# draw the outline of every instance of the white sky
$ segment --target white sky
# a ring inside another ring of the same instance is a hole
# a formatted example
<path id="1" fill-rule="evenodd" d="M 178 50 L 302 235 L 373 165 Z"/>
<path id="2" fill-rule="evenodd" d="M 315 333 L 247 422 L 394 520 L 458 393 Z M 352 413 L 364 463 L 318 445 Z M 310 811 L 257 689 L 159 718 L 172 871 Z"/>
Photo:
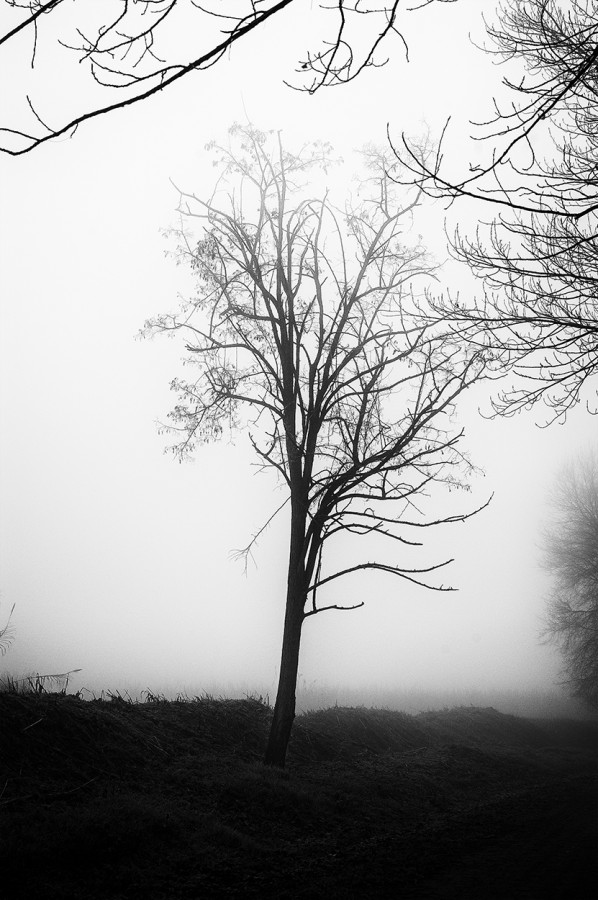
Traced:
<path id="1" fill-rule="evenodd" d="M 198 193 L 209 190 L 213 172 L 202 147 L 247 114 L 260 128 L 282 128 L 288 144 L 318 137 L 331 141 L 345 160 L 365 141 L 384 142 L 387 120 L 393 132 L 417 133 L 425 118 L 434 133 L 452 112 L 456 136 L 487 108 L 498 73 L 467 40 L 468 29 L 480 36 L 478 2 L 462 1 L 413 13 L 409 38 L 412 61 L 406 66 L 397 43 L 392 65 L 366 74 L 349 87 L 323 91 L 311 98 L 283 87 L 306 43 L 310 25 L 308 2 L 259 34 L 209 72 L 186 78 L 157 98 L 82 126 L 73 140 L 55 141 L 22 158 L 0 158 L 1 395 L 0 500 L 0 615 L 15 603 L 16 641 L 0 666 L 13 671 L 57 672 L 82 667 L 74 687 L 150 686 L 154 690 L 244 683 L 273 689 L 279 658 L 285 583 L 286 541 L 280 525 L 269 530 L 256 551 L 257 567 L 245 574 L 228 552 L 245 544 L 278 502 L 271 479 L 252 475 L 245 439 L 200 449 L 194 464 L 181 466 L 166 456 L 154 423 L 170 409 L 169 379 L 180 373 L 181 348 L 165 340 L 135 341 L 146 317 L 174 308 L 186 278 L 163 253 L 168 247 L 159 230 L 173 223 L 177 196 L 168 179 Z M 476 481 L 474 494 L 454 497 L 459 510 L 495 492 L 492 506 L 470 522 L 439 533 L 430 546 L 458 558 L 449 578 L 460 592 L 439 596 L 386 577 L 363 575 L 343 584 L 343 600 L 367 598 L 366 608 L 350 613 L 326 613 L 305 623 L 301 670 L 305 682 L 441 688 L 550 688 L 559 672 L 559 656 L 537 642 L 548 583 L 539 566 L 540 528 L 546 514 L 545 497 L 560 466 L 594 441 L 595 421 L 580 410 L 563 426 L 540 431 L 531 416 L 488 422 L 477 415 L 478 394 L 463 409 L 467 451 L 486 475 Z M 437 207 L 432 215 L 439 224 L 445 212 Z"/>

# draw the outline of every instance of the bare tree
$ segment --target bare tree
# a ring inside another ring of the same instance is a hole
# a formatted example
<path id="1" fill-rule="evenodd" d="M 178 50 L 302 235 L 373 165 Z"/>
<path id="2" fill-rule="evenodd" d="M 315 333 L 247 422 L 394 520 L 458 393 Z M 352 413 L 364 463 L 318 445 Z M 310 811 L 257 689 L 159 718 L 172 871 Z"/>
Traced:
<path id="1" fill-rule="evenodd" d="M 146 99 L 193 72 L 206 70 L 219 62 L 236 43 L 255 31 L 264 31 L 269 21 L 299 0 L 249 0 L 221 2 L 192 0 L 114 0 L 100 4 L 90 0 L 66 3 L 61 0 L 4 0 L 5 16 L 9 22 L 0 38 L 0 46 L 14 47 L 21 57 L 28 52 L 33 76 L 31 95 L 24 75 L 22 93 L 28 107 L 30 124 L 0 127 L 0 150 L 12 155 L 21 155 L 57 136 L 73 134 L 77 127 L 87 120 Z M 304 15 L 311 17 L 313 31 L 322 36 L 298 64 L 296 87 L 313 93 L 323 86 L 344 84 L 356 78 L 364 69 L 384 65 L 383 47 L 393 36 L 406 52 L 405 40 L 398 15 L 435 2 L 451 3 L 457 0 L 423 0 L 401 10 L 399 0 L 336 0 L 331 4 L 323 3 L 304 8 Z M 62 121 L 55 122 L 57 99 L 54 95 L 52 110 L 40 108 L 35 95 L 36 86 L 54 81 L 62 94 L 57 75 L 65 65 L 71 65 L 71 84 L 66 84 L 66 93 L 74 99 L 84 91 L 89 95 L 81 112 L 65 112 Z"/>
<path id="2" fill-rule="evenodd" d="M 217 190 L 209 201 L 181 191 L 180 261 L 188 263 L 197 277 L 197 293 L 177 314 L 160 316 L 146 323 L 146 333 L 180 332 L 185 341 L 191 376 L 171 382 L 178 399 L 167 428 L 177 439 L 172 449 L 179 458 L 230 429 L 245 428 L 261 467 L 275 470 L 285 490 L 284 500 L 240 555 L 247 557 L 265 527 L 285 508 L 290 512 L 290 542 L 284 628 L 278 692 L 265 762 L 283 767 L 295 712 L 295 696 L 302 623 L 323 611 L 356 608 L 325 595 L 341 577 L 374 569 L 441 592 L 451 589 L 432 579 L 450 560 L 423 565 L 408 564 L 398 556 L 381 560 L 377 538 L 409 558 L 421 544 L 416 535 L 425 527 L 464 520 L 469 514 L 424 515 L 428 491 L 436 484 L 460 485 L 464 465 L 450 417 L 455 399 L 482 373 L 481 353 L 464 354 L 461 344 L 436 338 L 431 328 L 411 319 L 407 305 L 417 282 L 429 278 L 431 267 L 421 246 L 409 246 L 410 215 L 419 201 L 419 190 L 399 206 L 383 160 L 374 151 L 366 154 L 370 177 L 362 185 L 362 196 L 344 209 L 337 208 L 324 188 L 319 196 L 308 196 L 304 181 L 319 167 L 330 167 L 330 147 L 308 144 L 296 155 L 284 149 L 279 136 L 239 127 L 232 129 L 233 148 L 214 147 L 222 171 Z M 326 549 L 343 538 L 361 542 L 377 559 L 359 557 L 359 547 L 347 549 L 347 566 L 328 569 Z M 195 219 L 202 229 L 200 238 L 191 237 L 187 229 Z"/>
<path id="3" fill-rule="evenodd" d="M 554 518 L 546 537 L 547 568 L 554 574 L 555 585 L 550 604 L 545 637 L 560 645 L 564 658 L 567 681 L 574 696 L 598 708 L 598 468 L 595 458 L 569 468 L 563 474 L 554 496 Z"/>
<path id="4" fill-rule="evenodd" d="M 423 159 L 405 136 L 395 152 L 411 168 L 411 177 L 425 192 L 452 202 L 460 197 L 481 202 L 491 216 L 491 223 L 478 226 L 474 237 L 457 230 L 452 240 L 453 251 L 483 280 L 484 296 L 471 302 L 448 295 L 436 302 L 438 314 L 450 320 L 467 339 L 486 348 L 493 356 L 497 376 L 509 371 L 518 376 L 514 387 L 497 395 L 494 406 L 496 411 L 508 415 L 543 400 L 549 409 L 548 421 L 563 417 L 581 399 L 596 413 L 596 391 L 589 381 L 598 370 L 598 255 L 597 234 L 598 192 L 598 21 L 593 0 L 518 0 L 500 7 L 498 25 L 488 28 L 495 50 L 512 74 L 503 81 L 514 97 L 512 105 L 501 109 L 495 102 L 495 114 L 475 137 L 491 149 L 489 161 L 472 163 L 462 180 L 449 177 L 442 144 L 433 162 Z"/>

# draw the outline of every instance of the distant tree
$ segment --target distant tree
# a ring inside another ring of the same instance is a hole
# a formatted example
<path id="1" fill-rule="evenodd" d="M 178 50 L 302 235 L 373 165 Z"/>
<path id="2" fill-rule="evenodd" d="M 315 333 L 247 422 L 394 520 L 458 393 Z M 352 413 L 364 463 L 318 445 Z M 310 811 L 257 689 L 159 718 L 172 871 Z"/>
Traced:
<path id="1" fill-rule="evenodd" d="M 486 208 L 492 222 L 477 227 L 474 238 L 458 228 L 451 242 L 457 257 L 467 262 L 484 283 L 483 297 L 471 300 L 448 294 L 436 301 L 437 314 L 451 321 L 464 338 L 492 353 L 496 375 L 516 374 L 515 386 L 497 395 L 494 411 L 509 415 L 542 400 L 548 408 L 548 421 L 563 418 L 569 409 L 584 399 L 592 413 L 597 411 L 595 378 L 598 368 L 598 29 L 595 0 L 514 0 L 499 7 L 497 25 L 488 28 L 496 55 L 509 65 L 504 83 L 514 96 L 511 104 L 502 109 L 496 100 L 494 113 L 475 138 L 491 148 L 488 161 L 471 163 L 464 178 L 451 178 L 446 169 L 455 163 L 447 158 L 442 143 L 434 160 L 423 159 L 405 136 L 396 154 L 411 168 L 411 177 L 425 192 L 444 199 L 475 198 Z"/>
<path id="2" fill-rule="evenodd" d="M 450 417 L 455 400 L 483 371 L 481 353 L 466 354 L 461 344 L 444 339 L 407 310 L 416 282 L 428 279 L 432 269 L 421 246 L 409 246 L 410 215 L 419 201 L 419 190 L 400 206 L 383 158 L 368 152 L 369 176 L 361 185 L 361 196 L 340 210 L 325 189 L 317 197 L 306 194 L 306 179 L 331 165 L 331 149 L 325 145 L 306 145 L 298 155 L 284 149 L 279 135 L 236 126 L 232 131 L 232 148 L 213 147 L 222 173 L 213 197 L 205 201 L 190 193 L 180 193 L 179 261 L 189 265 L 197 278 L 197 295 L 183 303 L 180 312 L 147 321 L 145 333 L 180 332 L 186 343 L 189 377 L 171 382 L 178 399 L 167 429 L 178 438 L 172 450 L 180 458 L 229 429 L 245 429 L 261 467 L 274 469 L 286 489 L 284 500 L 240 555 L 246 559 L 261 532 L 283 508 L 290 508 L 290 543 L 284 628 L 278 692 L 265 762 L 283 767 L 295 712 L 295 695 L 302 626 L 306 619 L 326 610 L 352 609 L 363 605 L 319 600 L 334 581 L 358 571 L 377 570 L 441 592 L 452 589 L 427 580 L 451 559 L 421 566 L 380 558 L 379 542 L 367 542 L 368 535 L 408 554 L 422 544 L 413 536 L 426 526 L 463 521 L 469 514 L 426 516 L 423 511 L 433 484 L 460 485 L 463 461 Z M 358 547 L 347 550 L 346 567 L 327 569 L 325 549 L 342 538 L 362 539 L 376 559 L 360 558 Z M 199 240 L 186 230 L 194 219 L 202 227 Z"/>
<path id="3" fill-rule="evenodd" d="M 205 0 L 112 0 L 108 2 L 47 0 L 4 0 L 4 24 L 0 25 L 0 45 L 30 59 L 30 72 L 19 77 L 31 124 L 0 127 L 0 151 L 19 156 L 59 135 L 72 135 L 79 125 L 87 120 L 149 98 L 191 72 L 203 71 L 218 63 L 237 42 L 255 31 L 263 32 L 268 21 L 299 0 Z M 407 45 L 398 24 L 399 14 L 436 2 L 451 3 L 457 0 L 425 0 L 402 11 L 399 0 L 338 0 L 333 4 L 303 5 L 317 38 L 298 67 L 298 88 L 313 93 L 323 86 L 344 84 L 356 78 L 365 68 L 383 66 L 386 60 L 379 53 L 393 35 L 403 50 Z M 51 109 L 42 108 L 35 95 L 50 82 L 56 85 Z M 77 114 L 68 106 L 61 113 L 58 101 L 66 98 L 83 105 Z M 67 65 L 72 76 L 63 84 L 59 77 Z M 267 43 L 260 52 L 268 53 Z"/>
<path id="4" fill-rule="evenodd" d="M 598 465 L 594 457 L 565 471 L 555 493 L 553 523 L 546 537 L 546 554 L 547 568 L 554 574 L 555 584 L 550 603 L 545 637 L 559 645 L 563 654 L 567 679 L 573 695 L 593 706 L 598 708 Z"/>
<path id="5" fill-rule="evenodd" d="M 13 639 L 14 631 L 11 625 L 11 620 L 13 612 L 14 612 L 15 604 L 13 604 L 6 621 L 4 625 L 0 627 L 0 655 L 4 655 L 11 645 Z"/>

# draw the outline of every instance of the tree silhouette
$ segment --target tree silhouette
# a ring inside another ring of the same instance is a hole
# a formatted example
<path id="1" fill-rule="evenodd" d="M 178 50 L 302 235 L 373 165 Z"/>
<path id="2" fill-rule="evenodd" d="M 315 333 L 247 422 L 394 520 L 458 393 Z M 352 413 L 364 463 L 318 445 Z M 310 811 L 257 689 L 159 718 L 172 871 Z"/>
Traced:
<path id="1" fill-rule="evenodd" d="M 295 710 L 295 694 L 302 627 L 305 620 L 324 611 L 356 608 L 326 594 L 341 577 L 374 569 L 438 591 L 451 590 L 432 578 L 451 560 L 415 565 L 411 561 L 423 527 L 467 519 L 468 514 L 424 515 L 432 485 L 461 485 L 463 464 L 451 418 L 454 401 L 483 371 L 482 353 L 469 353 L 408 312 L 417 283 L 428 280 L 432 269 L 421 246 L 409 244 L 411 214 L 421 195 L 417 190 L 401 206 L 387 172 L 389 163 L 373 150 L 366 153 L 368 172 L 356 200 L 341 210 L 324 187 L 318 196 L 308 194 L 304 183 L 332 165 L 330 147 L 307 144 L 298 155 L 284 149 L 279 135 L 234 127 L 231 148 L 213 147 L 222 173 L 213 197 L 205 201 L 190 193 L 180 193 L 179 260 L 189 265 L 197 277 L 197 293 L 176 312 L 146 322 L 146 333 L 180 332 L 186 342 L 188 377 L 171 382 L 178 399 L 167 429 L 177 437 L 172 449 L 179 458 L 230 429 L 245 429 L 260 465 L 277 471 L 286 496 L 267 524 L 285 508 L 290 512 L 290 546 L 280 678 L 265 762 L 283 767 Z M 327 549 L 343 538 L 366 546 L 345 548 L 347 565 L 329 569 Z M 187 231 L 194 219 L 201 227 L 199 239 Z M 395 556 L 381 554 L 380 541 L 395 549 Z M 239 555 L 249 555 L 263 527 Z"/>
<path id="2" fill-rule="evenodd" d="M 554 575 L 555 585 L 551 599 L 545 637 L 559 645 L 563 654 L 567 679 L 573 695 L 593 706 L 598 708 L 598 471 L 595 458 L 565 470 L 554 496 L 554 519 L 545 540 L 547 567 Z"/>
<path id="3" fill-rule="evenodd" d="M 147 99 L 190 73 L 203 71 L 219 63 L 230 49 L 253 32 L 266 32 L 267 23 L 299 0 L 205 0 L 114 0 L 110 3 L 70 2 L 59 0 L 4 0 L 4 24 L 0 45 L 30 58 L 29 77 L 22 76 L 21 96 L 27 104 L 29 123 L 0 126 L 0 151 L 19 156 L 59 135 L 71 135 L 85 121 Z M 297 65 L 295 87 L 313 94 L 319 87 L 344 84 L 356 78 L 364 69 L 384 65 L 383 49 L 394 36 L 403 51 L 407 51 L 398 16 L 434 2 L 451 3 L 457 0 L 427 0 L 401 11 L 399 1 L 337 0 L 334 4 L 320 3 L 304 9 L 303 16 L 309 17 L 315 44 Z M 44 109 L 36 98 L 37 89 L 49 83 L 57 84 L 51 109 Z M 82 110 L 59 113 L 56 108 L 65 95 L 75 107 L 80 99 Z M 70 66 L 68 83 L 62 85 L 58 77 L 65 66 Z"/>
<path id="4" fill-rule="evenodd" d="M 598 369 L 598 255 L 597 234 L 598 192 L 598 21 L 593 0 L 573 0 L 564 5 L 554 0 L 518 0 L 500 7 L 497 25 L 488 28 L 495 52 L 509 68 L 504 83 L 514 97 L 510 106 L 495 105 L 495 114 L 475 137 L 491 149 L 488 161 L 471 163 L 465 178 L 450 178 L 442 143 L 433 161 L 423 159 L 405 136 L 394 151 L 410 169 L 411 179 L 429 194 L 451 202 L 463 197 L 483 203 L 492 221 L 478 226 L 474 237 L 458 227 L 451 241 L 456 256 L 469 264 L 484 286 L 483 296 L 468 302 L 449 293 L 436 302 L 437 314 L 451 321 L 464 337 L 492 354 L 496 375 L 513 372 L 517 380 L 511 389 L 501 392 L 494 401 L 495 412 L 509 415 L 542 400 L 548 408 L 547 421 L 563 418 L 571 407 L 585 399 L 590 411 L 596 412 L 596 392 L 589 382 Z"/>

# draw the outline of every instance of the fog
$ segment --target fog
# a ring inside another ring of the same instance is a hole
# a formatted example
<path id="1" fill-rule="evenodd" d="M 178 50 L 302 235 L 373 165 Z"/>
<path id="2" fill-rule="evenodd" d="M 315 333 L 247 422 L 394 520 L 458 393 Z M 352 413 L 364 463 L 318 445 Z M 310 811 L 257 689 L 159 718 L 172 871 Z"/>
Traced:
<path id="1" fill-rule="evenodd" d="M 71 678 L 71 689 L 167 692 L 275 692 L 282 628 L 287 537 L 284 525 L 272 525 L 260 540 L 247 573 L 229 554 L 247 543 L 280 501 L 280 488 L 273 477 L 255 474 L 245 434 L 199 449 L 192 464 L 180 465 L 162 453 L 167 439 L 155 427 L 170 409 L 169 381 L 180 372 L 181 345 L 165 340 L 135 340 L 146 318 L 173 308 L 190 281 L 165 253 L 169 245 L 160 230 L 174 224 L 177 195 L 169 179 L 199 194 L 210 189 L 214 172 L 203 147 L 211 138 L 223 138 L 230 123 L 248 118 L 261 128 L 282 128 L 287 144 L 316 137 L 331 141 L 350 169 L 353 151 L 367 140 L 384 144 L 386 128 L 416 134 L 427 124 L 434 135 L 450 111 L 457 136 L 489 101 L 501 75 L 469 42 L 468 31 L 481 35 L 477 3 L 464 2 L 414 13 L 409 65 L 398 53 L 385 69 L 367 73 L 350 86 L 309 97 L 283 87 L 305 42 L 301 17 L 270 28 L 208 72 L 187 78 L 151 101 L 84 125 L 72 140 L 57 140 L 21 158 L 0 160 L 3 205 L 0 211 L 1 297 L 0 616 L 14 604 L 15 639 L 0 668 L 15 675 L 82 670 Z M 385 575 L 359 574 L 336 592 L 343 602 L 366 600 L 365 607 L 349 613 L 328 612 L 305 622 L 299 689 L 346 702 L 387 702 L 391 692 L 411 692 L 421 707 L 438 699 L 494 698 L 528 690 L 543 704 L 546 693 L 561 699 L 559 653 L 538 641 L 550 583 L 542 567 L 542 529 L 549 513 L 548 496 L 562 465 L 592 446 L 596 423 L 582 408 L 551 429 L 539 429 L 535 412 L 507 420 L 488 420 L 488 389 L 480 386 L 459 406 L 465 449 L 480 472 L 472 481 L 472 492 L 453 495 L 454 511 L 465 511 L 495 495 L 489 507 L 469 521 L 426 533 L 426 558 L 456 557 L 445 580 L 459 590 L 440 596 Z M 434 252 L 443 255 L 438 227 L 427 236 Z M 440 225 L 446 212 L 438 206 L 429 217 Z M 17 101 L 7 95 L 4 110 Z"/>

